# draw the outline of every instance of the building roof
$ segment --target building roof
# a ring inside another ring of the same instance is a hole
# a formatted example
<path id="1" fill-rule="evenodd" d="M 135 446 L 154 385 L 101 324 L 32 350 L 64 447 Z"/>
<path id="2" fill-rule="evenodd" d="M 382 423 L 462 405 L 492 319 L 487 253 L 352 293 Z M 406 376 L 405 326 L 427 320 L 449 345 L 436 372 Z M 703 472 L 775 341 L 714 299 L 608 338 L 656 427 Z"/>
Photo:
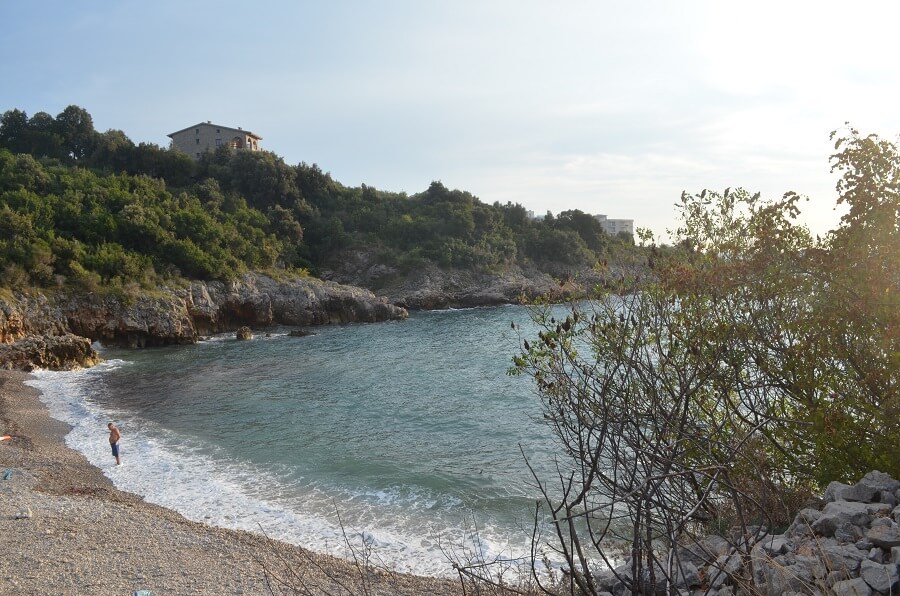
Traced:
<path id="1" fill-rule="evenodd" d="M 262 137 L 248 130 L 227 126 L 213 124 L 209 121 L 196 124 L 168 134 L 167 136 L 170 137 L 189 130 L 198 128 L 202 126 L 223 129 L 243 134 L 254 138 L 258 140 L 262 140 Z"/>

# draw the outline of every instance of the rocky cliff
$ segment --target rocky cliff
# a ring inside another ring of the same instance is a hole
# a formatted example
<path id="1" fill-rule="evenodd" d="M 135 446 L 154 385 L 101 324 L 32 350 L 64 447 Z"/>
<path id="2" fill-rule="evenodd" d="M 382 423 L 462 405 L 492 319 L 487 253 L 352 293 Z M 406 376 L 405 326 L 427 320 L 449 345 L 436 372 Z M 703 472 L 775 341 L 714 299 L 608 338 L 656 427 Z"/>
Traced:
<path id="1" fill-rule="evenodd" d="M 311 278 L 276 280 L 261 274 L 249 274 L 233 282 L 194 282 L 183 288 L 164 288 L 136 295 L 58 292 L 51 293 L 17 293 L 0 296 L 0 367 L 25 369 L 40 368 L 67 368 L 93 365 L 97 356 L 89 346 L 92 341 L 99 341 L 105 345 L 139 347 L 194 343 L 203 335 L 236 330 L 243 326 L 259 328 L 277 324 L 303 326 L 335 323 L 370 322 L 406 318 L 407 312 L 366 290 Z"/>
<path id="2" fill-rule="evenodd" d="M 388 298 L 392 303 L 411 309 L 431 309 L 485 306 L 514 303 L 547 295 L 553 301 L 563 301 L 592 294 L 595 288 L 621 276 L 626 270 L 621 267 L 612 267 L 603 273 L 585 267 L 574 271 L 561 266 L 553 270 L 541 270 L 510 265 L 504 271 L 487 272 L 470 269 L 443 269 L 433 265 L 424 265 L 406 273 L 380 262 L 376 255 L 363 251 L 348 251 L 341 254 L 332 267 L 321 272 L 324 278 L 347 284 L 368 288 Z"/>

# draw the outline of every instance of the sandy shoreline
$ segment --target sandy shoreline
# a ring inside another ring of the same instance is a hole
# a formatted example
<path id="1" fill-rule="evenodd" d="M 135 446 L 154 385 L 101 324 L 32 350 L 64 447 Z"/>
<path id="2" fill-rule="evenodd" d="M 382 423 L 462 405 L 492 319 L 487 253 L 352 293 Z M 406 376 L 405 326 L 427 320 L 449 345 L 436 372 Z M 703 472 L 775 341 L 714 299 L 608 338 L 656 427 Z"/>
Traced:
<path id="1" fill-rule="evenodd" d="M 186 520 L 180 514 L 145 502 L 135 495 L 116 490 L 107 478 L 79 453 L 64 446 L 68 425 L 51 418 L 36 390 L 22 383 L 29 377 L 21 372 L 0 371 L 0 435 L 12 435 L 14 439 L 0 443 L 0 594 L 132 594 L 137 590 L 150 590 L 154 594 L 410 594 L 461 594 L 458 582 L 388 572 L 374 568 L 360 569 L 351 562 L 322 555 L 246 532 L 217 528 Z M 31 509 L 31 519 L 16 519 L 25 508 Z M 277 579 L 289 579 L 293 589 L 277 585 Z M 13 471 L 10 480 L 1 479 L 6 470 Z"/>

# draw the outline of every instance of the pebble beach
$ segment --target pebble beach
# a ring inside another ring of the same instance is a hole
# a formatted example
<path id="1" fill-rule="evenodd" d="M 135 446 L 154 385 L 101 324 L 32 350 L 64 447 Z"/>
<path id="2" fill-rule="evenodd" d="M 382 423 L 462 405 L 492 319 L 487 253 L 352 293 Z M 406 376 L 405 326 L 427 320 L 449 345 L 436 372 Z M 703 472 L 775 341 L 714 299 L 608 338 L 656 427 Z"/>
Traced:
<path id="1" fill-rule="evenodd" d="M 462 594 L 458 582 L 396 573 L 361 560 L 350 561 L 312 552 L 253 533 L 218 528 L 187 520 L 176 512 L 144 502 L 139 496 L 120 491 L 79 453 L 66 447 L 64 438 L 70 427 L 50 417 L 36 390 L 24 384 L 28 373 L 0 370 L 0 436 L 9 435 L 13 438 L 0 442 L 0 594 L 131 594 L 143 592 L 154 594 Z M 140 465 L 126 460 L 123 465 Z"/>

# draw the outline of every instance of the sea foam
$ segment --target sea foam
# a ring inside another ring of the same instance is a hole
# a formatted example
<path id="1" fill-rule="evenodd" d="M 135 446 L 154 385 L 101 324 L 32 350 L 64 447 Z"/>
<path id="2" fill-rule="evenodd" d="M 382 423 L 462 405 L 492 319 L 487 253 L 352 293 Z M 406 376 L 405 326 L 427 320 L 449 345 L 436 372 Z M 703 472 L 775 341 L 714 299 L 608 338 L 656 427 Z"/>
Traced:
<path id="1" fill-rule="evenodd" d="M 39 389 L 52 416 L 73 426 L 65 444 L 85 455 L 89 462 L 103 471 L 118 489 L 137 494 L 149 502 L 175 510 L 191 520 L 222 527 L 257 532 L 320 552 L 350 558 L 370 545 L 377 562 L 395 570 L 423 575 L 444 576 L 452 573 L 449 557 L 487 560 L 524 554 L 526 546 L 509 547 L 508 537 L 486 525 L 474 530 L 474 522 L 467 527 L 445 521 L 423 525 L 422 510 L 457 506 L 451 496 L 430 494 L 419 487 L 396 487 L 390 490 L 344 491 L 324 490 L 303 478 L 286 479 L 277 466 L 266 466 L 231 459 L 217 446 L 163 428 L 124 409 L 98 405 L 91 396 L 105 390 L 102 377 L 131 363 L 115 358 L 88 370 L 60 372 L 37 371 L 27 384 Z M 117 466 L 108 446 L 106 423 L 113 420 L 122 431 L 122 466 Z"/>

